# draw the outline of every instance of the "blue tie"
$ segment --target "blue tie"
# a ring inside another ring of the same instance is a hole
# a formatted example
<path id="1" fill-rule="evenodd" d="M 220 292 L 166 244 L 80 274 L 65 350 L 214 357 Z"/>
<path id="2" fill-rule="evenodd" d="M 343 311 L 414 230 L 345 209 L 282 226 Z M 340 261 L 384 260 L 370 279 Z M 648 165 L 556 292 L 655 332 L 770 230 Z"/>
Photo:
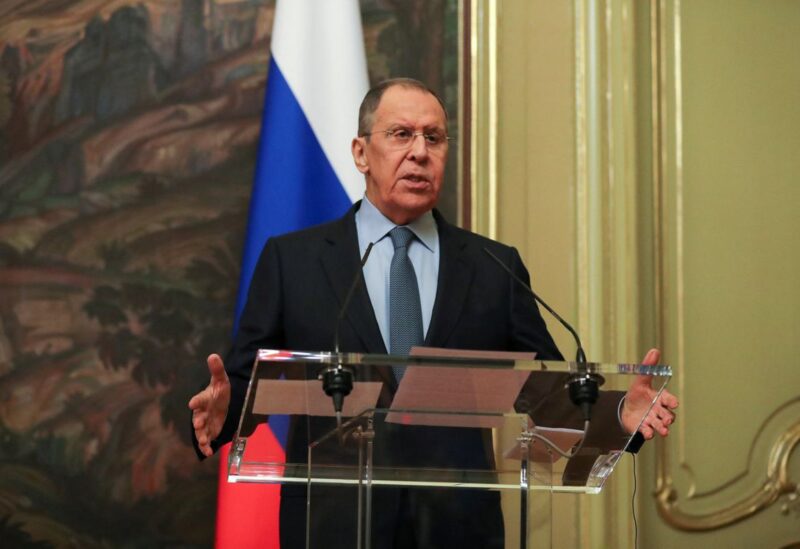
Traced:
<path id="1" fill-rule="evenodd" d="M 394 247 L 394 253 L 390 267 L 390 297 L 389 301 L 390 353 L 394 355 L 408 355 L 412 346 L 423 344 L 424 338 L 419 290 L 415 272 L 408 255 L 408 246 L 414 237 L 414 233 L 406 227 L 395 227 L 389 234 Z M 394 366 L 393 369 L 398 382 L 402 376 L 404 371 L 404 366 Z"/>

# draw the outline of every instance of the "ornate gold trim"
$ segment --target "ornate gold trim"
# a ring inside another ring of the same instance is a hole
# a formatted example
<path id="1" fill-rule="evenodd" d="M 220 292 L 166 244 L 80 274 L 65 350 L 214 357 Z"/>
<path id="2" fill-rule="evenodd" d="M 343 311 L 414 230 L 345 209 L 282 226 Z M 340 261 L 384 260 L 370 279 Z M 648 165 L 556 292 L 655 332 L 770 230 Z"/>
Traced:
<path id="1" fill-rule="evenodd" d="M 472 94 L 472 64 L 469 43 L 466 37 L 471 37 L 472 30 L 471 13 L 471 3 L 467 0 L 460 0 L 458 4 L 458 106 L 457 120 L 459 131 L 459 142 L 457 148 L 457 180 L 458 184 L 457 193 L 458 215 L 457 222 L 459 226 L 469 230 L 471 226 L 471 190 L 472 186 L 471 151 L 471 136 Z"/>
<path id="2" fill-rule="evenodd" d="M 485 0 L 470 0 L 470 35 L 471 91 L 471 126 L 470 145 L 472 162 L 470 166 L 471 185 L 471 229 L 490 238 L 497 238 L 497 134 L 498 130 L 497 79 L 497 35 L 498 29 L 497 2 Z"/>
<path id="3" fill-rule="evenodd" d="M 653 208 L 655 293 L 656 315 L 655 321 L 658 344 L 663 348 L 668 341 L 667 315 L 668 289 L 668 275 L 665 259 L 669 246 L 674 246 L 675 331 L 674 335 L 675 357 L 672 361 L 676 373 L 679 394 L 685 394 L 683 367 L 685 363 L 685 334 L 683 240 L 683 157 L 681 37 L 681 0 L 650 0 L 651 91 Z M 656 456 L 656 485 L 655 496 L 659 515 L 672 527 L 688 531 L 706 531 L 722 528 L 749 518 L 777 502 L 782 495 L 799 493 L 800 487 L 789 479 L 788 463 L 791 455 L 800 442 L 800 421 L 779 435 L 769 452 L 766 479 L 756 491 L 721 509 L 706 513 L 689 513 L 680 508 L 680 497 L 673 483 L 666 441 L 658 441 Z M 732 485 L 744 475 L 740 475 L 719 487 L 701 493 L 697 492 L 691 468 L 686 461 L 686 430 L 677 428 L 677 450 L 679 466 L 691 478 L 685 499 L 714 494 Z M 675 234 L 667 235 L 668 208 L 674 206 Z M 667 200 L 667 182 L 674 184 L 674 204 Z M 674 116 L 674 126 L 670 126 L 668 116 Z M 686 414 L 686 404 L 682 403 L 682 413 Z"/>
<path id="4" fill-rule="evenodd" d="M 788 468 L 790 457 L 794 450 L 800 443 L 800 421 L 780 436 L 771 449 L 767 470 L 767 478 L 758 491 L 722 510 L 704 514 L 691 514 L 681 511 L 678 506 L 678 495 L 669 478 L 663 479 L 662 487 L 656 494 L 659 513 L 666 522 L 676 528 L 689 531 L 702 531 L 716 529 L 733 524 L 752 516 L 776 502 L 783 495 L 791 494 L 799 489 L 798 485 L 790 480 Z"/>
<path id="5" fill-rule="evenodd" d="M 470 191 L 470 214 L 471 224 L 470 229 L 476 232 L 480 232 L 480 225 L 477 201 L 481 194 L 478 189 L 480 185 L 477 154 L 479 145 L 478 140 L 479 95 L 478 84 L 479 67 L 478 50 L 480 39 L 480 33 L 478 11 L 478 0 L 467 0 L 470 4 L 470 20 L 469 35 L 470 53 L 470 71 L 471 79 L 469 83 L 471 100 L 470 107 L 470 141 L 469 145 L 471 160 L 469 167 L 471 184 Z"/>
<path id="6" fill-rule="evenodd" d="M 590 324 L 589 309 L 589 244 L 588 227 L 586 221 L 589 217 L 588 188 L 589 184 L 588 151 L 588 111 L 586 99 L 588 93 L 586 52 L 587 46 L 586 27 L 587 23 L 584 3 L 579 0 L 574 3 L 575 15 L 575 71 L 576 145 L 576 193 L 575 197 L 576 209 L 576 281 L 578 326 L 582 328 Z"/>
<path id="7" fill-rule="evenodd" d="M 638 314 L 636 278 L 638 261 L 636 238 L 635 112 L 632 108 L 633 40 L 635 28 L 631 16 L 633 0 L 575 0 L 573 4 L 574 50 L 575 168 L 575 287 L 579 330 L 585 346 L 596 356 L 632 356 L 638 352 Z M 611 487 L 605 488 L 602 498 L 579 499 L 579 513 L 586 518 L 579 521 L 580 540 L 612 546 L 634 536 L 628 501 L 632 488 L 631 476 L 620 472 Z"/>
<path id="8" fill-rule="evenodd" d="M 673 68 L 675 115 L 675 122 L 674 137 L 675 149 L 674 178 L 675 182 L 676 256 L 676 315 L 677 359 L 678 366 L 677 375 L 678 388 L 679 394 L 686 394 L 683 367 L 686 362 L 685 327 L 685 311 L 684 226 L 684 192 L 683 169 L 683 119 L 682 68 L 680 0 L 674 0 L 673 17 L 674 36 L 673 41 Z M 686 464 L 686 429 L 679 429 L 678 446 L 679 459 L 681 464 Z M 687 413 L 688 406 L 684 405 L 682 413 Z"/>
<path id="9" fill-rule="evenodd" d="M 497 2 L 489 1 L 487 8 L 488 25 L 487 34 L 488 77 L 489 83 L 487 92 L 488 128 L 488 174 L 487 172 L 489 209 L 488 218 L 488 237 L 497 239 L 498 191 L 497 184 L 498 175 L 497 170 L 498 97 L 498 84 L 497 80 L 498 66 L 498 23 Z"/>
<path id="10" fill-rule="evenodd" d="M 669 0 L 651 0 L 651 84 L 653 188 L 653 227 L 656 252 L 654 256 L 654 270 L 656 281 L 655 303 L 657 312 L 655 322 L 657 345 L 663 349 L 668 347 L 668 273 L 665 258 L 669 247 L 666 223 L 669 217 L 670 202 L 667 197 L 667 185 L 671 178 L 674 184 L 674 204 L 675 232 L 674 236 L 675 256 L 675 358 L 671 361 L 678 386 L 677 394 L 685 394 L 683 367 L 685 363 L 683 284 L 683 205 L 682 127 L 680 119 L 682 115 L 681 70 L 680 0 L 673 0 L 671 10 L 668 6 Z M 672 484 L 666 440 L 658 439 L 656 455 L 656 494 Z M 676 431 L 678 442 L 678 461 L 684 472 L 693 479 L 693 473 L 685 459 L 686 435 L 684 427 L 678 427 Z M 668 122 L 670 113 L 670 85 L 675 103 L 674 141 L 670 142 L 670 127 Z M 674 165 L 670 164 L 671 145 L 674 149 Z M 685 416 L 688 406 L 684 401 L 681 411 Z M 670 68 L 670 43 L 674 58 Z M 688 492 L 694 492 L 694 480 Z"/>

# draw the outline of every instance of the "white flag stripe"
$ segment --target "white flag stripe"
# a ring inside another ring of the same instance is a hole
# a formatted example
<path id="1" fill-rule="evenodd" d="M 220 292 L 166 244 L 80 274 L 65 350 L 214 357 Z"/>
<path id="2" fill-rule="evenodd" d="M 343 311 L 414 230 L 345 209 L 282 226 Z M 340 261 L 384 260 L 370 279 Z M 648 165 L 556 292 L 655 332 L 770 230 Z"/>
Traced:
<path id="1" fill-rule="evenodd" d="M 277 2 L 272 39 L 272 55 L 306 116 L 322 148 L 351 201 L 360 200 L 364 191 L 364 176 L 355 168 L 350 150 L 350 144 L 357 131 L 358 106 L 368 88 L 367 68 L 359 6 L 357 0 L 285 0 Z M 318 82 L 325 82 L 324 86 L 319 86 Z"/>

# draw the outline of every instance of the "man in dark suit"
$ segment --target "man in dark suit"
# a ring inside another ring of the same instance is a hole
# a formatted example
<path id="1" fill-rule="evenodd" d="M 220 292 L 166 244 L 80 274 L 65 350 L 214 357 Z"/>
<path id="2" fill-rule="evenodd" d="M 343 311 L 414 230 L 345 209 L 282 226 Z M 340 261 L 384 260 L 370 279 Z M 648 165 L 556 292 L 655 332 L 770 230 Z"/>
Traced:
<path id="1" fill-rule="evenodd" d="M 397 304 L 391 290 L 396 250 L 402 247 L 413 269 L 412 317 L 419 345 L 471 349 L 535 351 L 541 359 L 562 359 L 529 292 L 505 273 L 484 251 L 486 247 L 526 282 L 529 276 L 516 250 L 448 224 L 435 209 L 442 183 L 448 150 L 446 111 L 440 99 L 421 83 L 405 78 L 384 82 L 367 93 L 359 113 L 359 131 L 351 146 L 356 168 L 366 176 L 366 196 L 338 221 L 269 240 L 256 269 L 238 331 L 225 368 L 218 354 L 209 356 L 210 385 L 190 401 L 198 452 L 207 456 L 233 437 L 257 348 L 323 350 L 333 347 L 336 318 L 343 305 L 345 293 L 360 269 L 360 257 L 370 242 L 376 244 L 364 270 L 365 283 L 357 289 L 340 329 L 340 347 L 343 351 L 406 354 L 408 340 L 397 339 Z M 422 494 L 413 491 L 387 493 L 391 511 L 382 513 L 389 521 L 376 529 L 382 547 L 443 547 L 458 546 L 503 547 L 501 518 L 497 496 Z M 621 423 L 629 433 L 636 429 L 635 418 L 641 416 L 656 394 L 644 379 L 631 388 L 621 406 Z M 648 439 L 656 432 L 666 436 L 677 402 L 675 397 L 664 391 L 640 432 Z M 288 531 L 302 529 L 303 503 L 289 508 L 290 498 L 283 497 L 281 539 L 290 544 L 302 544 L 302 538 Z M 440 457 L 445 461 L 481 453 L 473 451 L 480 442 L 474 432 L 460 435 L 445 434 L 448 450 Z M 398 245 L 393 234 L 397 226 L 408 235 L 408 242 Z M 409 444 L 423 443 L 433 435 L 423 430 Z M 646 362 L 657 363 L 657 352 L 649 352 Z M 452 528 L 461 522 L 470 522 L 470 528 Z M 393 379 L 386 380 L 389 393 L 393 388 Z M 422 515 L 434 516 L 432 521 L 419 520 Z"/>

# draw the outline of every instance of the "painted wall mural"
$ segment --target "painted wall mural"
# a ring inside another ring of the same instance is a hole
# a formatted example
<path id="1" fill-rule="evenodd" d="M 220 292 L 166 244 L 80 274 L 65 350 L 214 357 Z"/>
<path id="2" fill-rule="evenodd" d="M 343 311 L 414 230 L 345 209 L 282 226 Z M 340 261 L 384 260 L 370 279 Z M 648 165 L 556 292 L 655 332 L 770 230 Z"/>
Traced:
<path id="1" fill-rule="evenodd" d="M 4 0 L 0 6 L 0 538 L 4 547 L 106 547 L 207 546 L 212 543 L 217 461 L 199 463 L 189 445 L 187 398 L 205 383 L 204 357 L 227 346 L 265 85 L 269 37 L 274 10 L 273 0 Z M 402 74 L 422 78 L 442 93 L 456 114 L 458 5 L 455 0 L 363 0 L 362 9 L 371 81 Z M 446 213 L 455 220 L 455 169 L 451 169 L 450 194 L 442 204 Z"/>

